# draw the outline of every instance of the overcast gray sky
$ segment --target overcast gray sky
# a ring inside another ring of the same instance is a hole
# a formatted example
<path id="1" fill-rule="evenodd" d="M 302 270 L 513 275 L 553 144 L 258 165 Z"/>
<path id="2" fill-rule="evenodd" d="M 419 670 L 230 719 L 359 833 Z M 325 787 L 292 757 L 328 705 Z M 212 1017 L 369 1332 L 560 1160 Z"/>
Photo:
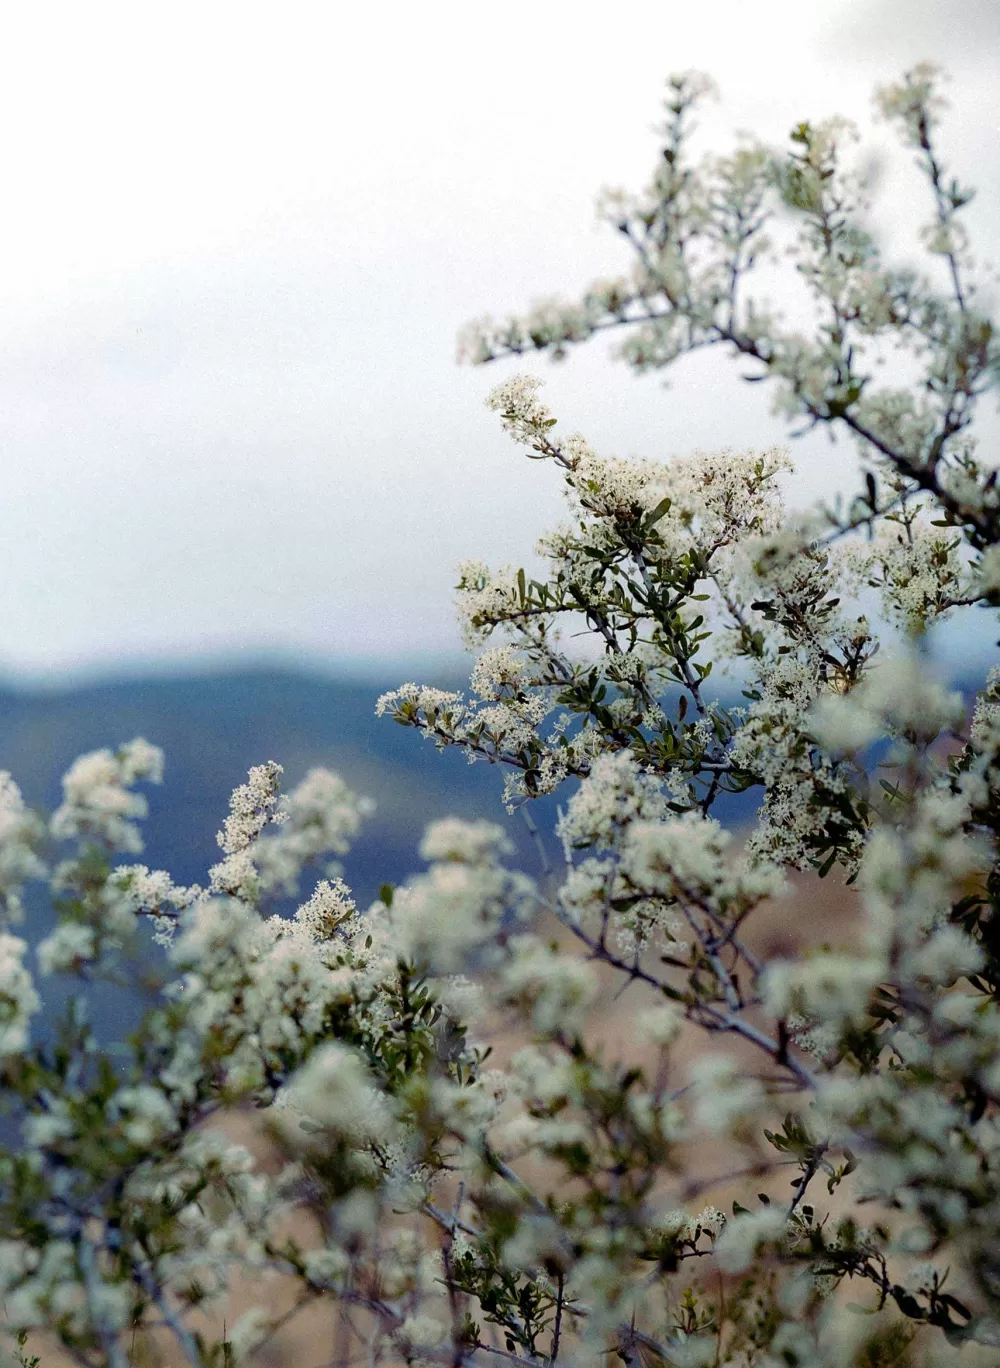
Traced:
<path id="1" fill-rule="evenodd" d="M 751 128 L 779 141 L 797 120 L 841 111 L 866 122 L 872 85 L 931 55 L 953 72 L 946 150 L 981 189 L 973 220 L 980 241 L 996 240 L 1000 214 L 1000 7 L 991 0 L 700 0 L 637 0 L 622 9 L 570 0 L 343 3 L 97 3 L 7 5 L 0 28 L 0 523 L 0 672 L 35 676 L 278 651 L 339 666 L 391 659 L 406 664 L 459 649 L 450 606 L 456 560 L 521 561 L 560 509 L 554 472 L 523 462 L 481 402 L 509 368 L 456 368 L 455 331 L 471 316 L 522 309 L 536 296 L 574 290 L 625 262 L 613 234 L 594 225 L 593 198 L 602 184 L 640 185 L 651 171 L 664 77 L 691 65 L 713 73 L 724 95 L 702 126 L 721 151 L 732 128 Z M 783 437 L 761 387 L 740 386 L 722 355 L 693 358 L 674 372 L 671 389 L 626 373 L 597 342 L 558 368 L 537 360 L 553 409 L 607 452 L 664 456 L 690 449 L 761 444 Z M 797 443 L 792 498 L 801 504 L 846 482 L 850 451 L 819 440 Z M 906 158 L 888 188 L 909 206 Z"/>

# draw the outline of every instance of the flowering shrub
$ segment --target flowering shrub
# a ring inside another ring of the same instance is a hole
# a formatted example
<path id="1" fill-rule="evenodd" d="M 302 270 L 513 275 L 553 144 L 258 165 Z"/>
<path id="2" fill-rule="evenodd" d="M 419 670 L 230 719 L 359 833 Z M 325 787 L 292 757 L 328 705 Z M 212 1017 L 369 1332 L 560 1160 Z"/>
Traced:
<path id="1" fill-rule="evenodd" d="M 543 574 L 465 564 L 458 599 L 475 662 L 469 697 L 410 683 L 380 699 L 377 709 L 435 742 L 505 766 L 510 809 L 561 789 L 558 870 L 543 847 L 538 878 L 510 870 L 500 827 L 454 819 L 431 826 L 421 847 L 427 870 L 360 912 L 338 866 L 366 806 L 325 770 L 282 797 L 278 764 L 260 765 L 234 794 L 204 890 L 140 865 L 141 782 L 159 782 L 163 757 L 143 740 L 77 760 L 47 830 L 6 775 L 0 783 L 0 1056 L 10 1144 L 0 1154 L 0 1287 L 6 1328 L 22 1365 L 47 1332 L 82 1364 L 122 1368 L 148 1333 L 165 1335 L 198 1368 L 247 1358 L 310 1304 L 335 1309 L 335 1361 L 548 1364 L 865 1366 L 994 1358 L 1000 1343 L 1000 673 L 992 671 L 970 706 L 932 673 L 926 636 L 949 614 L 1000 607 L 1000 494 L 969 433 L 977 398 L 997 379 L 998 346 L 975 297 L 960 216 L 971 194 L 943 172 L 933 139 L 940 106 L 934 70 L 920 66 L 877 98 L 916 155 L 931 194 L 925 246 L 941 283 L 885 264 L 862 222 L 861 185 L 843 165 L 846 124 L 799 125 L 786 155 L 746 142 L 729 158 L 689 159 L 689 113 L 705 86 L 690 76 L 671 81 L 662 156 L 647 193 L 606 200 L 609 218 L 636 250 L 632 275 L 594 286 L 579 304 L 547 303 L 526 318 L 476 324 L 463 344 L 475 362 L 536 349 L 557 355 L 605 328 L 622 331 L 622 357 L 639 370 L 665 366 L 690 349 L 723 344 L 775 386 L 780 412 L 853 433 L 862 456 L 862 489 L 839 507 L 793 517 L 781 505 L 782 450 L 696 454 L 667 463 L 608 459 L 557 427 L 532 377 L 507 379 L 488 401 L 511 437 L 564 482 L 568 521 L 542 540 Z M 802 870 L 834 878 L 858 925 L 814 949 L 762 955 L 757 912 L 776 901 L 789 927 L 809 920 L 812 894 Z M 38 1032 L 41 998 L 18 935 L 24 883 L 48 877 L 57 925 L 36 949 L 37 971 L 78 980 L 63 1016 Z M 754 265 L 777 254 L 767 235 L 793 237 L 796 270 L 815 304 L 812 332 L 791 334 L 751 291 Z M 90 984 L 128 983 L 150 1003 L 137 1031 L 110 1051 L 99 1042 L 85 1012 Z M 608 985 L 624 990 L 625 1058 L 597 1039 L 594 1011 Z M 712 814 L 726 793 L 758 795 L 755 829 L 740 842 Z M 260 1117 L 268 1148 L 234 1145 L 218 1120 L 236 1108 Z M 251 1272 L 256 1303 L 233 1326 L 221 1321 L 236 1272 Z M 873 366 L 888 341 L 902 349 L 900 386 L 877 385 Z M 734 670 L 743 702 L 726 706 L 707 684 L 714 664 Z M 491 1032 L 513 1022 L 520 1047 L 490 1059 Z M 273 913 L 281 897 L 304 898 L 290 918 Z M 143 925 L 163 949 L 155 971 Z"/>

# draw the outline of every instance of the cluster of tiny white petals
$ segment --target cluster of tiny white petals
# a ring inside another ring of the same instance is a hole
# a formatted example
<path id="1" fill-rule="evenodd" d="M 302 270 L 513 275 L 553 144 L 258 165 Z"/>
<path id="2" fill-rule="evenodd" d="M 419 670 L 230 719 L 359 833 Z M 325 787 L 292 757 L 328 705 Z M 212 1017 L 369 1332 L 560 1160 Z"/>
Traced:
<path id="1" fill-rule="evenodd" d="M 432 823 L 427 827 L 420 845 L 420 856 L 428 862 L 445 861 L 456 861 L 470 864 L 491 863 L 499 856 L 511 853 L 512 848 L 502 829 L 497 824 L 482 820 L 471 822 L 455 818 L 445 818 Z"/>
<path id="2" fill-rule="evenodd" d="M 769 1010 L 782 1020 L 797 1014 L 814 1021 L 840 1025 L 864 1015 L 872 991 L 886 976 L 887 966 L 883 960 L 841 953 L 827 952 L 799 962 L 775 960 L 765 970 L 762 991 Z"/>
<path id="3" fill-rule="evenodd" d="M 995 594 L 1000 592 L 1000 546 L 993 545 L 984 549 L 980 556 L 976 566 L 974 578 L 977 591 L 981 594 Z"/>
<path id="4" fill-rule="evenodd" d="M 320 862 L 326 875 L 338 878 L 341 865 L 328 857 L 346 853 L 363 820 L 374 810 L 373 802 L 354 793 L 337 773 L 316 766 L 288 796 L 280 795 L 281 766 L 270 763 L 250 769 L 247 783 L 238 787 L 232 795 L 229 815 L 217 839 L 227 857 L 210 870 L 210 892 L 232 895 L 254 905 L 267 894 L 292 895 L 298 891 L 300 877 L 305 866 Z M 279 831 L 265 835 L 267 827 L 277 826 Z"/>
<path id="5" fill-rule="evenodd" d="M 281 819 L 278 830 L 255 842 L 253 852 L 261 892 L 297 893 L 300 874 L 306 866 L 321 859 L 325 861 L 324 872 L 332 876 L 339 874 L 339 865 L 325 857 L 346 855 L 365 818 L 374 811 L 373 801 L 354 793 L 340 775 L 326 768 L 316 767 L 309 771 L 304 780 L 284 798 L 280 811 L 273 816 Z"/>
<path id="6" fill-rule="evenodd" d="M 875 103 L 879 113 L 886 121 L 898 121 L 912 140 L 919 145 L 921 120 L 929 117 L 933 120 L 946 105 L 938 87 L 942 76 L 941 69 L 933 62 L 923 61 L 914 65 L 903 80 L 881 86 L 876 90 Z"/>
<path id="7" fill-rule="evenodd" d="M 884 661 L 868 671 L 859 687 L 844 696 L 825 695 L 810 712 L 810 724 L 822 743 L 831 750 L 861 750 L 881 735 L 904 733 L 922 737 L 932 737 L 958 726 L 965 711 L 961 694 L 947 689 L 939 680 L 930 676 L 915 657 L 907 655 Z"/>
<path id="8" fill-rule="evenodd" d="M 217 842 L 225 854 L 234 855 L 246 850 L 255 842 L 269 822 L 284 820 L 285 814 L 278 810 L 282 766 L 272 762 L 250 768 L 247 782 L 233 790 L 230 801 L 230 812 L 217 836 Z"/>
<path id="9" fill-rule="evenodd" d="M 150 871 L 146 865 L 118 866 L 108 880 L 109 901 L 113 902 L 115 917 L 134 917 L 139 914 L 149 917 L 154 927 L 154 938 L 161 944 L 167 945 L 173 940 L 180 913 L 201 895 L 202 889 L 196 885 L 188 887 L 175 885 L 170 875 L 164 870 Z"/>
<path id="10" fill-rule="evenodd" d="M 238 1365 L 246 1362 L 250 1357 L 263 1343 L 270 1333 L 273 1319 L 265 1307 L 251 1306 L 236 1321 L 229 1332 L 227 1342 L 233 1359 Z"/>
<path id="11" fill-rule="evenodd" d="M 648 891 L 688 900 L 704 897 L 715 899 L 728 881 L 727 849 L 733 837 L 718 822 L 694 812 L 659 822 L 640 821 L 629 828 L 623 862 L 632 883 Z"/>
<path id="12" fill-rule="evenodd" d="M 479 646 L 489 637 L 495 626 L 519 615 L 521 607 L 516 571 L 509 565 L 492 571 L 483 561 L 465 561 L 458 566 L 459 582 L 456 600 L 460 626 L 467 645 L 471 648 Z"/>
<path id="13" fill-rule="evenodd" d="M 743 1272 L 753 1263 L 763 1245 L 781 1239 L 787 1228 L 786 1212 L 775 1204 L 761 1206 L 758 1211 L 740 1213 L 728 1221 L 715 1243 L 715 1256 L 723 1271 L 729 1273 Z"/>
<path id="14" fill-rule="evenodd" d="M 966 591 L 966 572 L 959 552 L 961 538 L 946 530 L 915 521 L 905 525 L 883 524 L 871 541 L 857 544 L 847 552 L 847 561 L 857 575 L 871 586 L 880 590 L 880 609 L 890 620 L 911 631 L 924 631 L 932 622 L 946 619 L 955 603 Z"/>
<path id="15" fill-rule="evenodd" d="M 81 922 L 62 921 L 36 946 L 36 956 L 41 973 L 45 976 L 77 970 L 96 959 L 99 953 L 98 933 L 95 927 Z"/>
<path id="16" fill-rule="evenodd" d="M 310 898 L 295 911 L 293 926 L 301 927 L 312 940 L 318 943 L 327 942 L 334 933 L 353 923 L 358 914 L 356 905 L 348 887 L 340 877 L 331 880 L 322 880 L 318 882 Z M 281 931 L 286 931 L 289 924 L 280 918 Z"/>
<path id="17" fill-rule="evenodd" d="M 385 1141 L 393 1131 L 393 1116 L 387 1100 L 376 1090 L 359 1054 L 332 1041 L 316 1050 L 280 1095 L 277 1115 L 286 1134 L 297 1143 L 307 1147 L 313 1144 L 328 1142 L 331 1135 L 350 1141 Z"/>
<path id="18" fill-rule="evenodd" d="M 50 832 L 58 840 L 82 837 L 106 844 L 110 848 L 131 853 L 141 853 L 142 841 L 136 821 L 148 815 L 148 804 L 144 797 L 129 790 L 139 780 L 155 783 L 162 782 L 163 752 L 140 738 L 129 743 L 116 753 L 104 748 L 77 758 L 62 779 L 64 801 L 51 818 Z"/>
<path id="19" fill-rule="evenodd" d="M 655 822 L 666 817 L 668 808 L 662 785 L 657 778 L 644 773 L 630 752 L 626 750 L 613 754 L 598 755 L 592 762 L 589 772 L 569 801 L 557 824 L 556 831 L 563 845 L 568 864 L 572 861 L 573 851 L 590 848 L 604 850 L 618 847 L 625 833 L 638 821 Z"/>
<path id="20" fill-rule="evenodd" d="M 382 716 L 393 711 L 401 703 L 411 704 L 415 710 L 434 713 L 445 710 L 449 710 L 461 704 L 461 694 L 432 687 L 408 683 L 380 696 L 375 707 L 376 716 Z"/>
<path id="21" fill-rule="evenodd" d="M 528 445 L 536 441 L 539 430 L 550 423 L 552 415 L 538 397 L 538 391 L 542 385 L 542 380 L 528 375 L 518 374 L 492 389 L 486 400 L 486 407 L 500 414 L 503 427 L 515 441 Z"/>
<path id="22" fill-rule="evenodd" d="M 110 1117 L 121 1124 L 125 1138 L 131 1143 L 138 1146 L 148 1146 L 161 1137 L 175 1132 L 178 1127 L 177 1111 L 163 1091 L 149 1084 L 119 1088 L 108 1107 Z"/>
<path id="23" fill-rule="evenodd" d="M 755 1078 L 745 1076 L 735 1060 L 720 1056 L 704 1055 L 696 1059 L 691 1069 L 694 1119 L 697 1125 L 710 1133 L 734 1132 L 755 1113 L 764 1096 L 763 1090 Z"/>
<path id="24" fill-rule="evenodd" d="M 536 1030 L 545 1035 L 555 1033 L 578 1034 L 582 1029 L 586 1013 L 595 998 L 597 989 L 595 977 L 589 965 L 562 952 L 532 934 L 511 938 L 510 957 L 503 970 L 502 989 L 505 1000 L 526 1010 Z"/>
<path id="25" fill-rule="evenodd" d="M 633 886 L 689 906 L 709 907 L 721 914 L 734 907 L 743 911 L 765 899 L 779 896 L 785 891 L 785 879 L 779 867 L 766 861 L 734 862 L 727 857 L 732 835 L 713 819 L 690 812 L 656 823 L 640 821 L 630 827 L 623 852 L 622 866 Z"/>
<path id="26" fill-rule="evenodd" d="M 20 1054 L 27 1048 L 31 1016 L 40 1010 L 41 1002 L 34 986 L 30 972 L 23 963 L 27 947 L 26 942 L 7 933 L 0 933 L 0 1055 Z"/>
<path id="27" fill-rule="evenodd" d="M 509 848 L 503 830 L 487 822 L 467 823 L 448 818 L 429 827 L 422 849 L 431 863 L 429 871 L 396 891 L 390 908 L 396 952 L 430 966 L 438 973 L 451 974 L 463 970 L 476 950 L 488 944 L 506 918 L 520 919 L 533 886 L 528 877 L 511 873 L 498 865 L 498 856 Z"/>
<path id="28" fill-rule="evenodd" d="M 493 761 L 516 756 L 533 747 L 544 745 L 538 729 L 552 707 L 548 689 L 492 693 L 478 706 L 464 702 L 461 695 L 423 686 L 408 684 L 379 698 L 376 709 L 378 715 L 389 714 L 402 724 L 419 727 L 435 744 L 464 746 L 470 763 L 481 755 Z M 567 756 L 554 744 L 540 759 L 531 793 L 551 792 L 565 777 L 567 772 Z M 510 811 L 528 794 L 523 775 L 511 775 L 505 781 L 505 801 Z M 485 677 L 479 673 L 473 680 L 477 688 L 488 689 Z M 487 659 L 486 671 L 493 668 Z"/>
<path id="29" fill-rule="evenodd" d="M 760 699 L 752 703 L 729 751 L 734 765 L 759 776 L 765 787 L 765 802 L 758 815 L 758 824 L 747 844 L 752 857 L 803 868 L 809 863 L 809 842 L 824 818 L 824 809 L 846 791 L 846 780 L 823 755 L 816 756 L 809 743 L 816 702 L 824 693 L 822 674 L 816 659 L 789 653 L 779 657 L 762 682 Z M 861 855 L 862 839 L 857 832 L 844 853 L 845 864 L 851 869 Z"/>
<path id="30" fill-rule="evenodd" d="M 45 867 L 36 850 L 44 831 L 42 821 L 25 806 L 20 790 L 7 771 L 0 771 L 0 913 L 7 924 L 20 922 L 23 918 L 21 892 L 24 882 L 45 876 Z"/>
<path id="31" fill-rule="evenodd" d="M 663 1048 L 672 1045 L 680 1034 L 684 1018 L 676 1005 L 668 1002 L 646 1010 L 639 1017 L 636 1024 L 640 1037 Z"/>
<path id="32" fill-rule="evenodd" d="M 510 690 L 517 691 L 527 670 L 528 662 L 513 646 L 506 644 L 486 650 L 479 655 L 475 663 L 470 681 L 471 687 L 478 697 L 484 700 L 497 700 Z"/>

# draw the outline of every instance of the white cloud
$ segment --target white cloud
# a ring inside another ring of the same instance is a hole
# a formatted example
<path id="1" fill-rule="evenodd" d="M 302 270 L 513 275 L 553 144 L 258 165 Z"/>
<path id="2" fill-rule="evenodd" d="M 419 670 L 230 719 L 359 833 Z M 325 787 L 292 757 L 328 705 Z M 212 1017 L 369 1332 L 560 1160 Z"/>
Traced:
<path id="1" fill-rule="evenodd" d="M 692 65 L 713 71 L 725 99 L 705 116 L 704 136 L 719 144 L 733 127 L 753 127 L 778 140 L 803 114 L 866 113 L 871 82 L 897 74 L 893 49 L 875 61 L 823 40 L 831 14 L 792 3 L 639 4 L 601 21 L 568 0 L 485 8 L 449 1 L 432 5 L 28 5 L 6 16 L 0 60 L 0 167 L 5 207 L 0 219 L 0 474 L 4 543 L 0 592 L 0 664 L 31 671 L 168 654 L 271 647 L 339 658 L 456 648 L 449 603 L 457 558 L 523 559 L 559 509 L 553 473 L 520 461 L 480 402 L 500 374 L 455 369 L 454 333 L 472 315 L 520 308 L 540 293 L 572 290 L 621 261 L 621 244 L 593 226 L 592 197 L 604 182 L 640 183 L 652 165 L 659 98 L 667 72 Z M 675 372 L 669 392 L 614 367 L 599 343 L 555 370 L 540 362 L 550 406 L 602 447 L 622 454 L 769 442 L 780 434 L 759 387 L 741 387 L 724 357 L 693 357 Z M 1000 121 L 987 76 L 974 61 L 955 89 L 954 148 L 966 154 Z M 796 448 L 803 467 L 793 491 L 803 501 L 844 481 L 823 439 Z M 979 206 L 981 223 L 996 225 L 996 198 Z"/>

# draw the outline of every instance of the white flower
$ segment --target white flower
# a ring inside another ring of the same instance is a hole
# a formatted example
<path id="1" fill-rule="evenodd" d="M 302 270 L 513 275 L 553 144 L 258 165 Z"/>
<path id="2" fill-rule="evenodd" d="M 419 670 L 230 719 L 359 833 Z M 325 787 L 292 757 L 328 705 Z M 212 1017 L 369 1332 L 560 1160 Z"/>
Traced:
<path id="1" fill-rule="evenodd" d="M 591 967 L 563 950 L 555 949 L 531 934 L 511 938 L 509 943 L 510 959 L 504 966 L 502 974 L 502 992 L 508 1001 L 519 1003 L 530 1012 L 533 1025 L 541 1034 L 562 1033 L 571 1035 L 581 1031 L 586 1012 L 596 996 L 597 984 Z"/>
<path id="2" fill-rule="evenodd" d="M 930 1262 L 922 1261 L 911 1266 L 904 1276 L 904 1285 L 909 1291 L 919 1294 L 927 1294 L 935 1290 L 939 1285 L 942 1279 L 938 1269 Z"/>
<path id="3" fill-rule="evenodd" d="M 492 648 L 481 653 L 474 666 L 470 682 L 472 688 L 479 698 L 486 700 L 496 700 L 507 691 L 518 691 L 528 666 L 526 658 L 509 644 Z"/>
<path id="4" fill-rule="evenodd" d="M 981 554 L 976 573 L 977 587 L 982 594 L 1000 592 L 1000 544 L 986 547 Z"/>
<path id="5" fill-rule="evenodd" d="M 711 1205 L 706 1205 L 695 1217 L 691 1218 L 691 1224 L 713 1236 L 718 1236 L 727 1223 L 727 1217 L 717 1208 Z"/>
<path id="6" fill-rule="evenodd" d="M 769 1010 L 781 1019 L 798 1012 L 809 1019 L 838 1024 L 864 1016 L 873 989 L 887 972 L 884 962 L 848 954 L 820 953 L 798 962 L 777 960 L 766 966 L 762 987 L 763 995 Z"/>
<path id="7" fill-rule="evenodd" d="M 119 1089 L 109 1103 L 109 1114 L 121 1122 L 124 1135 L 132 1144 L 146 1146 L 162 1136 L 176 1131 L 178 1124 L 177 1114 L 173 1106 L 162 1090 L 149 1084 L 141 1084 L 136 1086 Z"/>
<path id="8" fill-rule="evenodd" d="M 27 1048 L 30 1019 L 39 1009 L 41 1004 L 29 971 L 22 964 L 27 945 L 25 941 L 5 933 L 0 933 L 0 1056 L 18 1054 Z"/>
<path id="9" fill-rule="evenodd" d="M 391 1133 L 393 1124 L 392 1110 L 387 1099 L 375 1091 L 362 1059 L 356 1052 L 341 1044 L 331 1042 L 317 1048 L 283 1091 L 280 1117 L 282 1128 L 288 1137 L 307 1147 L 314 1142 L 310 1137 L 320 1131 L 356 1142 L 385 1141 Z M 327 1143 L 317 1137 L 315 1143 Z"/>
<path id="10" fill-rule="evenodd" d="M 313 1286 L 323 1287 L 336 1284 L 350 1268 L 350 1257 L 341 1249 L 325 1246 L 304 1253 L 303 1258 L 306 1277 Z"/>
<path id="11" fill-rule="evenodd" d="M 425 1312 L 410 1314 L 393 1333 L 393 1337 L 405 1350 L 407 1361 L 411 1363 L 438 1362 L 439 1355 L 434 1352 L 447 1338 L 447 1329 L 445 1323 Z M 425 1360 L 421 1354 L 421 1350 L 428 1351 L 429 1357 Z"/>
<path id="12" fill-rule="evenodd" d="M 420 846 L 421 857 L 427 861 L 453 861 L 476 864 L 493 862 L 498 855 L 511 853 L 512 847 L 499 825 L 485 821 L 470 822 L 454 818 L 445 818 L 432 823 L 426 830 Z"/>
<path id="13" fill-rule="evenodd" d="M 142 779 L 155 784 L 162 783 L 163 777 L 164 755 L 161 749 L 142 738 L 136 738 L 123 746 L 117 754 L 117 760 L 122 783 L 129 786 Z"/>
<path id="14" fill-rule="evenodd" d="M 448 819 L 430 826 L 421 850 L 435 853 L 437 860 L 428 871 L 395 891 L 391 911 L 393 953 L 430 965 L 438 973 L 452 974 L 466 969 L 469 956 L 495 938 L 506 916 L 520 920 L 533 885 L 525 876 L 512 874 L 496 865 L 496 853 L 506 845 L 501 829 L 490 823 L 465 823 Z"/>
<path id="15" fill-rule="evenodd" d="M 845 695 L 827 694 L 818 699 L 808 716 L 807 724 L 823 747 L 830 752 L 855 752 L 863 750 L 878 737 L 882 729 L 879 719 L 873 712 L 862 706 L 853 694 Z"/>
<path id="16" fill-rule="evenodd" d="M 900 123 L 912 144 L 919 147 L 922 136 L 921 123 L 925 118 L 930 126 L 944 105 L 944 100 L 938 92 L 938 87 L 943 75 L 941 68 L 932 62 L 923 61 L 914 65 L 900 81 L 879 87 L 875 96 L 876 109 L 883 119 Z"/>
<path id="17" fill-rule="evenodd" d="M 905 629 L 921 631 L 934 621 L 942 621 L 948 616 L 953 601 L 963 595 L 964 565 L 960 550 L 961 538 L 952 531 L 932 526 L 917 517 L 904 528 L 895 522 L 882 523 L 871 541 L 855 545 L 848 554 L 848 562 L 860 579 L 879 590 L 881 609 L 890 619 Z"/>
<path id="18" fill-rule="evenodd" d="M 298 892 L 298 879 L 304 867 L 325 857 L 347 853 L 364 820 L 374 811 L 373 801 L 355 794 L 337 773 L 321 767 L 314 767 L 305 778 L 284 800 L 270 821 L 279 824 L 276 830 L 254 842 L 253 859 L 257 867 L 259 888 L 264 892 L 277 891 L 290 895 Z M 332 876 L 339 874 L 339 866 L 327 860 L 324 872 Z"/>
<path id="19" fill-rule="evenodd" d="M 502 1251 L 503 1262 L 509 1268 L 533 1272 L 543 1267 L 566 1267 L 569 1242 L 555 1219 L 538 1214 L 525 1214 L 521 1219 L 514 1235 L 505 1242 Z"/>
<path id="20" fill-rule="evenodd" d="M 116 849 L 136 853 L 142 851 L 142 839 L 134 820 L 147 816 L 148 804 L 143 796 L 130 792 L 130 787 L 140 779 L 155 783 L 162 782 L 163 755 L 161 751 L 140 738 L 129 743 L 116 753 L 104 749 L 85 754 L 77 759 L 63 777 L 64 801 L 51 818 L 50 829 L 53 837 L 60 840 L 75 837 L 89 837 Z"/>
<path id="21" fill-rule="evenodd" d="M 293 924 L 300 927 L 316 942 L 328 941 L 338 928 L 343 928 L 357 916 L 357 908 L 349 889 L 342 879 L 338 878 L 332 881 L 323 880 L 318 883 L 311 897 L 297 909 Z M 275 918 L 278 927 L 284 933 L 289 924 Z"/>
<path id="22" fill-rule="evenodd" d="M 394 713 L 406 704 L 416 712 L 434 713 L 460 707 L 462 694 L 407 682 L 397 689 L 381 695 L 376 702 L 375 715 L 381 717 L 388 713 Z"/>
<path id="23" fill-rule="evenodd" d="M 524 374 L 514 376 L 494 388 L 487 397 L 486 407 L 500 414 L 503 427 L 517 442 L 529 445 L 538 440 L 539 435 L 543 434 L 551 419 L 551 411 L 536 397 L 544 382 L 539 378 Z"/>
<path id="24" fill-rule="evenodd" d="M 27 880 L 42 877 L 45 872 L 45 866 L 34 850 L 44 834 L 44 827 L 39 818 L 25 807 L 20 790 L 6 771 L 0 771 L 0 914 L 4 914 L 8 923 L 17 923 L 24 919 L 20 888 Z"/>
<path id="25" fill-rule="evenodd" d="M 640 1014 L 636 1022 L 636 1026 L 639 1037 L 662 1048 L 674 1044 L 683 1027 L 683 1015 L 675 1004 L 668 1002 L 647 1010 Z"/>
<path id="26" fill-rule="evenodd" d="M 273 1316 L 262 1306 L 253 1306 L 243 1313 L 229 1331 L 228 1340 L 231 1354 L 237 1363 L 242 1363 L 264 1342 L 270 1332 Z"/>
<path id="27" fill-rule="evenodd" d="M 932 737 L 959 724 L 965 711 L 962 697 L 928 675 L 915 657 L 908 655 L 888 660 L 870 669 L 865 678 L 859 701 L 873 713 L 884 718 L 891 727 L 903 732 L 911 732 L 924 737 Z"/>
<path id="28" fill-rule="evenodd" d="M 565 812 L 560 816 L 556 829 L 570 864 L 573 850 L 593 847 L 599 850 L 614 847 L 636 821 L 656 822 L 668 814 L 667 800 L 660 782 L 642 771 L 630 752 L 626 750 L 613 754 L 598 755 L 593 761 L 588 775 L 570 799 Z"/>
<path id="29" fill-rule="evenodd" d="M 960 977 L 977 973 L 982 969 L 984 962 L 983 952 L 973 939 L 957 927 L 944 926 L 934 931 L 924 944 L 913 950 L 906 957 L 903 972 L 909 977 L 928 979 L 935 983 L 945 985 L 953 983 Z"/>
<path id="30" fill-rule="evenodd" d="M 58 1100 L 52 1104 L 49 1111 L 42 1113 L 32 1113 L 25 1117 L 22 1123 L 21 1131 L 25 1144 L 30 1147 L 43 1148 L 73 1136 L 76 1132 L 76 1126 L 69 1115 L 65 1102 Z"/>
<path id="31" fill-rule="evenodd" d="M 98 952 L 97 937 L 94 927 L 78 922 L 62 922 L 35 948 L 40 970 L 43 975 L 71 971 L 96 958 Z"/>
<path id="32" fill-rule="evenodd" d="M 218 844 L 227 855 L 234 855 L 246 850 L 257 838 L 269 822 L 283 820 L 284 814 L 278 813 L 278 804 L 282 766 L 272 762 L 250 768 L 247 783 L 239 786 L 233 791 L 230 801 L 230 813 L 217 837 Z"/>
<path id="33" fill-rule="evenodd" d="M 87 1290 L 87 1310 L 93 1322 L 105 1331 L 122 1331 L 129 1321 L 133 1305 L 133 1295 L 128 1285 L 122 1282 L 112 1283 L 101 1280 Z"/>
<path id="34" fill-rule="evenodd" d="M 660 822 L 641 822 L 629 828 L 622 864 L 636 887 L 673 897 L 707 896 L 715 899 L 728 881 L 726 851 L 732 837 L 717 821 L 692 812 Z"/>
<path id="35" fill-rule="evenodd" d="M 741 1075 L 735 1060 L 718 1056 L 702 1056 L 695 1060 L 691 1068 L 693 1111 L 696 1124 L 712 1133 L 724 1133 L 740 1126 L 748 1120 L 763 1099 L 763 1091 L 757 1079 Z"/>
<path id="36" fill-rule="evenodd" d="M 757 1212 L 739 1213 L 727 1222 L 715 1242 L 714 1248 L 716 1260 L 723 1271 L 729 1273 L 739 1273 L 750 1267 L 762 1245 L 782 1239 L 787 1226 L 787 1219 L 784 1210 L 776 1204 L 762 1206 Z"/>

